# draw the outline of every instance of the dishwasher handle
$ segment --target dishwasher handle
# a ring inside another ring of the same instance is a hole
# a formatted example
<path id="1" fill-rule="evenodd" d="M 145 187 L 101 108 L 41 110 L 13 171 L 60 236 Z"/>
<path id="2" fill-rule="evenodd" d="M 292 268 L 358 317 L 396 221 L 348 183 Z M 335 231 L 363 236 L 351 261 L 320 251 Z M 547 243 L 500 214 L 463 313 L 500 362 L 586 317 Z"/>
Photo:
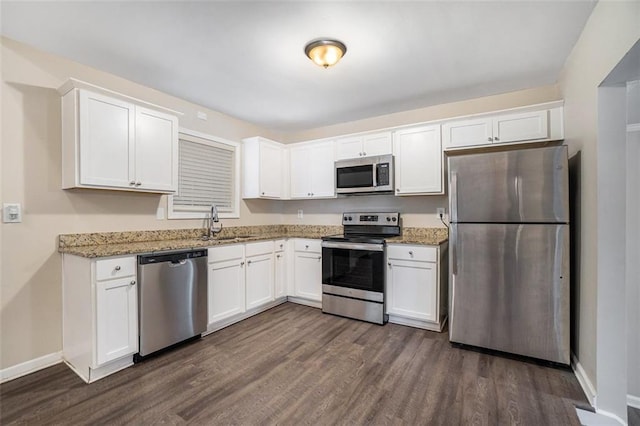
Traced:
<path id="1" fill-rule="evenodd" d="M 206 257 L 208 252 L 205 248 L 204 250 L 197 250 L 165 252 L 148 254 L 138 256 L 138 263 L 141 265 L 151 264 L 168 262 L 177 266 L 184 264 L 188 259 L 192 259 Z"/>

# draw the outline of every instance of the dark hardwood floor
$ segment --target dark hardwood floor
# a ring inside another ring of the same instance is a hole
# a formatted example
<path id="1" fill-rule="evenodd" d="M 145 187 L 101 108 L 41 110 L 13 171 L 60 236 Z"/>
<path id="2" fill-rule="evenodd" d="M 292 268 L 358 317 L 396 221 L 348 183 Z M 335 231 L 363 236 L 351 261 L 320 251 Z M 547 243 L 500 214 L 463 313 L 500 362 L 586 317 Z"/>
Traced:
<path id="1" fill-rule="evenodd" d="M 90 385 L 84 384 L 64 363 L 0 385 L 0 424 L 288 424 L 292 425 L 307 424 L 550 425 L 579 425 L 573 404 L 587 404 L 580 387 L 572 372 L 451 347 L 446 333 L 437 333 L 391 324 L 380 326 L 323 314 L 317 309 L 286 303 L 180 348 L 143 362 Z"/>

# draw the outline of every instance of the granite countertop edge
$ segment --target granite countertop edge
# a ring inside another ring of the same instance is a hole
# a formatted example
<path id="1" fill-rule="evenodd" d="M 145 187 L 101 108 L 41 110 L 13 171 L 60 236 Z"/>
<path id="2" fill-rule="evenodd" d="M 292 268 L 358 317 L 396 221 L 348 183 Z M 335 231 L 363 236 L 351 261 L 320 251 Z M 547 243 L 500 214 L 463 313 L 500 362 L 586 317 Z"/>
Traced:
<path id="1" fill-rule="evenodd" d="M 111 243 L 73 246 L 60 246 L 58 252 L 65 254 L 77 255 L 81 257 L 92 258 L 128 255 L 151 254 L 175 250 L 188 250 L 203 249 L 219 246 L 280 239 L 297 238 L 319 239 L 327 235 L 326 233 L 308 232 L 288 232 L 284 233 L 266 233 L 258 235 L 226 237 L 221 239 L 214 238 L 207 240 L 194 238 L 171 239 L 148 241 Z M 440 245 L 448 241 L 448 236 L 435 231 L 434 235 L 404 235 L 387 239 L 389 244 Z"/>

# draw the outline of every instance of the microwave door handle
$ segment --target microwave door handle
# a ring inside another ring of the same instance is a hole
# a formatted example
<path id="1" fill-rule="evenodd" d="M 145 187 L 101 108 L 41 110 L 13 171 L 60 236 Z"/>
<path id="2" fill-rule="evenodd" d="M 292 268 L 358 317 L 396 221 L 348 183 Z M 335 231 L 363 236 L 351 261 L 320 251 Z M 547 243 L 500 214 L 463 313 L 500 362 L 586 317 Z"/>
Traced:
<path id="1" fill-rule="evenodd" d="M 377 169 L 378 165 L 379 164 L 375 163 L 371 166 L 373 166 L 373 187 L 375 188 L 378 186 L 377 181 Z"/>

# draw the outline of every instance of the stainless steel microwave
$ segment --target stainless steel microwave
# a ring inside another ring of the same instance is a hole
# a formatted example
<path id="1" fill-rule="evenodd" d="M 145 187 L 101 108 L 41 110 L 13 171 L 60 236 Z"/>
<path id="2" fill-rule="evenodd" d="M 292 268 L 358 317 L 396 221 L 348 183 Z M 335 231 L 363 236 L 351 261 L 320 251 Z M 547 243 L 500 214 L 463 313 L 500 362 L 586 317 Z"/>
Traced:
<path id="1" fill-rule="evenodd" d="M 335 162 L 336 193 L 339 194 L 393 193 L 394 189 L 394 162 L 393 155 L 389 155 L 365 157 L 354 159 L 340 160 Z"/>

